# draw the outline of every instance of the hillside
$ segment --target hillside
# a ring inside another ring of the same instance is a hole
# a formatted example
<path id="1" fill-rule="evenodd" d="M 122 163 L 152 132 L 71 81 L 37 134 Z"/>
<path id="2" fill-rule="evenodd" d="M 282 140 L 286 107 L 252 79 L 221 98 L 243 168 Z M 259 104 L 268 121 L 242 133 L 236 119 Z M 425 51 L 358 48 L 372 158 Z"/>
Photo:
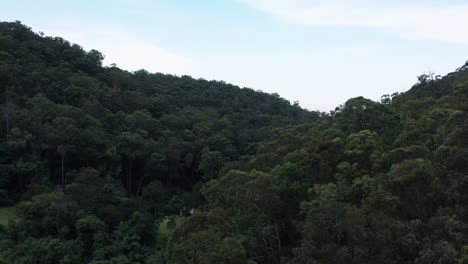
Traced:
<path id="1" fill-rule="evenodd" d="M 406 93 L 383 96 L 380 103 L 360 97 L 351 99 L 328 114 L 307 111 L 278 96 L 219 82 L 140 71 L 131 73 L 113 66 L 102 67 L 103 54 L 95 50 L 87 51 L 62 39 L 42 36 L 20 23 L 0 23 L 0 85 L 1 89 L 0 160 L 0 206 L 9 206 L 8 211 L 16 221 L 0 228 L 0 255 L 6 263 L 86 263 L 99 264 L 154 263 L 344 263 L 408 263 L 468 263 L 468 199 L 468 175 L 465 168 L 468 155 L 468 69 L 464 67 L 444 77 L 420 76 L 417 83 Z"/>
<path id="2" fill-rule="evenodd" d="M 43 177 L 35 180 L 64 185 L 72 182 L 73 172 L 85 167 L 92 167 L 114 178 L 120 178 L 130 194 L 137 194 L 139 186 L 147 183 L 145 170 L 157 170 L 158 179 L 168 185 L 188 189 L 201 179 L 200 164 L 204 149 L 224 162 L 238 160 L 241 156 L 255 153 L 257 144 L 269 138 L 271 128 L 288 126 L 316 120 L 319 114 L 304 110 L 280 97 L 216 81 L 196 80 L 187 76 L 180 77 L 160 74 L 152 74 L 143 70 L 133 73 L 127 72 L 115 67 L 101 67 L 103 55 L 94 50 L 87 52 L 80 47 L 60 38 L 45 37 L 34 33 L 28 28 L 18 23 L 1 23 L 0 28 L 0 75 L 3 118 L 0 127 L 2 141 L 15 142 L 15 146 L 7 145 L 2 150 L 10 155 L 2 155 L 2 165 L 22 161 L 4 173 L 12 178 L 6 180 L 0 188 L 14 192 L 4 199 L 16 200 L 15 193 L 24 190 L 34 176 Z M 44 170 L 38 175 L 37 169 Z"/>

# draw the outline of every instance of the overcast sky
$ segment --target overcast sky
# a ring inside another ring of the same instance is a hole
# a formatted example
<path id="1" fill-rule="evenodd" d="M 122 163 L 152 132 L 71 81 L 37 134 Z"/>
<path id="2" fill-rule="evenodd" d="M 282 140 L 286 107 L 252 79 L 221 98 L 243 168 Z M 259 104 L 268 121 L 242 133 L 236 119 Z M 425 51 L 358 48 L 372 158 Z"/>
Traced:
<path id="1" fill-rule="evenodd" d="M 468 0 L 443 0 L 438 1 L 420 0 L 249 0 L 85 0 L 78 1 L 48 0 L 0 0 L 0 21 L 20 20 L 37 32 L 41 31 L 48 35 L 59 36 L 81 45 L 86 49 L 97 49 L 105 54 L 105 64 L 115 63 L 120 67 L 131 71 L 143 68 L 151 72 L 161 72 L 200 78 L 222 80 L 241 86 L 278 94 L 291 101 L 299 101 L 302 106 L 311 110 L 330 111 L 351 97 L 362 96 L 378 101 L 381 95 L 408 90 L 415 82 L 418 75 L 428 72 L 443 74 L 453 71 L 468 59 Z"/>

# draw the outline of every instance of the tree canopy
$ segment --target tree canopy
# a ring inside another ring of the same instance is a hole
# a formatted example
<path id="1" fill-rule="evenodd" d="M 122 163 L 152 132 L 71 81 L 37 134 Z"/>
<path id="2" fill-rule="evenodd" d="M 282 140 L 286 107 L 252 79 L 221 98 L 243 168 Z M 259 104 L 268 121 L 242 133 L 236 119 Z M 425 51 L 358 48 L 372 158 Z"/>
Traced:
<path id="1" fill-rule="evenodd" d="M 411 264 L 440 263 L 449 264 L 468 263 L 468 172 L 465 168 L 468 157 L 468 68 L 464 67 L 441 78 L 423 74 L 408 92 L 383 96 L 380 103 L 361 97 L 353 98 L 329 113 L 310 112 L 278 96 L 221 82 L 140 71 L 129 72 L 114 66 L 102 66 L 103 54 L 95 50 L 88 51 L 59 37 L 49 37 L 38 34 L 19 22 L 1 22 L 0 31 L 0 205 L 14 207 L 18 219 L 0 227 L 0 263 L 100 264 L 161 263 L 173 264 L 230 263 L 234 264 L 291 263 L 366 263 Z"/>

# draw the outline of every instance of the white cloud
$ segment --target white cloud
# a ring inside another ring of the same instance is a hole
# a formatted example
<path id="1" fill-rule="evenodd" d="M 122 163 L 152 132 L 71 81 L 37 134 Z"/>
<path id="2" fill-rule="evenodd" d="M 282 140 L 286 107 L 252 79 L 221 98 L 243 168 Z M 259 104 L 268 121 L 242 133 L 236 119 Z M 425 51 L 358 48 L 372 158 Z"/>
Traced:
<path id="1" fill-rule="evenodd" d="M 327 26 L 366 27 L 383 29 L 401 34 L 408 38 L 449 42 L 468 44 L 468 35 L 465 31 L 468 27 L 468 4 L 441 4 L 437 5 L 423 4 L 413 4 L 407 0 L 405 4 L 399 3 L 388 4 L 381 1 L 351 0 L 344 1 L 340 0 L 237 0 L 257 9 L 271 14 L 289 23 L 294 24 Z"/>
<path id="2" fill-rule="evenodd" d="M 187 75 L 198 76 L 201 70 L 201 65 L 183 56 L 178 55 L 159 47 L 151 42 L 140 37 L 134 36 L 123 28 L 112 26 L 107 27 L 103 26 L 96 27 L 90 26 L 81 26 L 79 27 L 69 27 L 65 30 L 61 29 L 52 29 L 44 31 L 45 35 L 59 36 L 71 42 L 83 46 L 86 50 L 95 49 L 100 51 L 105 55 L 104 64 L 107 65 L 114 63 L 119 67 L 131 71 L 145 69 L 151 72 L 160 72 L 181 75 Z"/>

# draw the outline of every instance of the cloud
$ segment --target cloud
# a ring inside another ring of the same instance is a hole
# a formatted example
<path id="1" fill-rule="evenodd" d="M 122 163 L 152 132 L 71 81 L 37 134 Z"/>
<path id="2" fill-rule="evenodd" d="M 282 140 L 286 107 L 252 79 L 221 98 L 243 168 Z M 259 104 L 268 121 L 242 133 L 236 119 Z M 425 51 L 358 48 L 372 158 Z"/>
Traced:
<path id="1" fill-rule="evenodd" d="M 135 71 L 140 69 L 144 69 L 153 72 L 159 72 L 180 75 L 187 75 L 198 76 L 201 70 L 201 65 L 194 61 L 186 57 L 175 54 L 158 46 L 151 42 L 140 37 L 133 35 L 123 28 L 116 26 L 81 26 L 77 27 L 69 27 L 65 30 L 58 28 L 43 31 L 46 35 L 59 36 L 71 42 L 83 46 L 86 50 L 95 49 L 100 51 L 105 55 L 104 64 L 107 65 L 114 63 L 119 67 L 131 71 Z"/>
<path id="2" fill-rule="evenodd" d="M 237 0 L 264 12 L 269 13 L 288 23 L 295 24 L 338 27 L 360 27 L 375 28 L 398 33 L 408 38 L 468 44 L 468 35 L 465 31 L 468 27 L 468 4 L 430 4 L 412 3 L 408 0 L 404 3 L 392 3 L 381 1 L 351 0 L 344 1 L 336 0 Z"/>

